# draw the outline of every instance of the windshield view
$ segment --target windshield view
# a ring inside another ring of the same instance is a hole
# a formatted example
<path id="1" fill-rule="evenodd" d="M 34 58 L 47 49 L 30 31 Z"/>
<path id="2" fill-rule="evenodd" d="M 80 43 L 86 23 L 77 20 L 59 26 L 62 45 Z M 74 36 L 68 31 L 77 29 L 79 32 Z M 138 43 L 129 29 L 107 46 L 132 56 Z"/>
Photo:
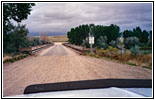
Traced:
<path id="1" fill-rule="evenodd" d="M 132 2 L 89 2 L 34 2 L 17 3 L 11 2 L 2 2 L 3 34 L 3 47 L 3 65 L 2 74 L 3 82 L 2 86 L 3 90 L 3 98 L 12 97 L 10 98 L 19 97 L 48 97 L 52 98 L 55 97 L 59 98 L 64 97 L 152 97 L 152 29 L 152 2 L 143 3 L 139 2 L 136 3 Z"/>

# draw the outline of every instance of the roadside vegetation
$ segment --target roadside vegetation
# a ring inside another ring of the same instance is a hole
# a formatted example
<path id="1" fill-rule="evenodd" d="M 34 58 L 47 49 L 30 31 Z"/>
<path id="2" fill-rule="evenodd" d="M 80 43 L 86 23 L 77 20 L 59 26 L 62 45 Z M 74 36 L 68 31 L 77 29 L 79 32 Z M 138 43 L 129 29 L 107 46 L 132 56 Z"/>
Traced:
<path id="1" fill-rule="evenodd" d="M 10 62 L 14 62 L 25 58 L 31 54 L 27 54 L 19 53 L 21 54 L 16 55 L 18 54 L 4 54 L 3 63 Z"/>
<path id="2" fill-rule="evenodd" d="M 88 53 L 88 55 L 99 58 L 101 57 L 106 59 L 115 60 L 131 65 L 137 66 L 141 66 L 147 68 L 152 69 L 152 31 L 149 31 L 143 30 L 139 27 L 137 27 L 132 30 L 125 30 L 122 32 L 120 32 L 120 30 L 119 26 L 112 24 L 109 26 L 97 25 L 92 24 L 88 25 L 81 25 L 77 27 L 71 29 L 67 34 L 69 43 L 80 46 L 85 46 L 83 47 L 89 48 L 89 41 L 88 39 L 89 35 L 94 36 L 95 40 L 95 42 L 93 46 L 93 48 L 96 48 L 95 52 L 92 54 Z M 91 27 L 91 31 L 88 30 L 90 30 Z"/>
<path id="3" fill-rule="evenodd" d="M 48 40 L 46 35 L 42 34 L 40 37 L 41 38 L 29 37 L 27 36 L 29 32 L 25 25 L 24 25 L 21 23 L 22 21 L 27 19 L 30 14 L 31 10 L 32 12 L 32 7 L 36 5 L 33 3 L 3 3 L 3 62 L 14 62 L 14 61 L 22 59 L 26 57 L 31 54 L 26 54 L 22 52 L 20 52 L 19 48 L 26 48 L 51 43 Z"/>

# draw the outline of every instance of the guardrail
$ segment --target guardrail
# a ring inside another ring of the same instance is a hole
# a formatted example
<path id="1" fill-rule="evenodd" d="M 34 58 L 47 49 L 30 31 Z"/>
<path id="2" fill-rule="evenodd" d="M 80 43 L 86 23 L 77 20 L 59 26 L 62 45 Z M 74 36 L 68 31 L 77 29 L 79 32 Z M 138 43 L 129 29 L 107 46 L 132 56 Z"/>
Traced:
<path id="1" fill-rule="evenodd" d="M 85 54 L 85 53 L 90 51 L 90 48 L 87 48 L 80 46 L 73 45 L 69 43 L 64 43 L 61 45 L 63 45 L 77 51 L 77 53 L 81 54 Z M 95 51 L 97 49 L 95 48 L 92 50 Z"/>
<path id="2" fill-rule="evenodd" d="M 53 45 L 54 44 L 47 44 L 43 45 L 37 46 L 25 48 L 19 48 L 19 51 L 22 52 L 26 52 L 31 53 L 31 54 L 39 51 L 44 48 L 46 48 Z"/>

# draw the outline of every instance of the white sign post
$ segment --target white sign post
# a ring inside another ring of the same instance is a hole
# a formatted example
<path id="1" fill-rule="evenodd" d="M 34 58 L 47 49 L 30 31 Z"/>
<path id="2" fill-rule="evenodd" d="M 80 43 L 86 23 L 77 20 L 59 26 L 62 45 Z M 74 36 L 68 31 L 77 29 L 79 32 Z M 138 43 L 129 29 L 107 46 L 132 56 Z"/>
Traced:
<path id="1" fill-rule="evenodd" d="M 89 39 L 90 48 L 91 48 L 90 52 L 92 53 L 93 52 L 92 47 L 92 46 L 94 43 L 94 37 L 90 36 Z"/>

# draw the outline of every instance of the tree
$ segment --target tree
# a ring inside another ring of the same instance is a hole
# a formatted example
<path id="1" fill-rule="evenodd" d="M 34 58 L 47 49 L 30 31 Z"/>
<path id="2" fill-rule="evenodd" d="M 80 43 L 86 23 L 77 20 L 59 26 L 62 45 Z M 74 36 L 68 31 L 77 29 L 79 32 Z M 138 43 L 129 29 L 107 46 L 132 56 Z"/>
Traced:
<path id="1" fill-rule="evenodd" d="M 22 25 L 18 24 L 18 26 L 14 26 L 14 27 L 8 36 L 9 39 L 7 48 L 7 52 L 18 52 L 18 49 L 21 47 L 26 47 L 24 46 L 28 44 L 26 44 L 27 42 L 27 38 L 26 37 L 28 33 L 28 28 L 27 30 L 25 25 Z"/>
<path id="2" fill-rule="evenodd" d="M 30 13 L 32 9 L 33 8 L 31 7 L 36 5 L 33 3 L 3 3 L 3 11 L 4 23 L 6 23 L 10 21 L 10 19 L 12 19 L 17 22 L 21 22 L 22 20 L 27 19 L 27 18 Z"/>
<path id="3" fill-rule="evenodd" d="M 140 43 L 142 43 L 146 44 L 148 41 L 148 37 L 149 35 L 147 31 L 146 30 L 142 30 L 144 31 L 142 32 L 140 37 L 139 40 L 140 38 Z"/>
<path id="4" fill-rule="evenodd" d="M 82 45 L 84 39 L 85 41 L 86 37 L 88 37 L 89 30 L 89 26 L 87 25 L 80 25 L 80 26 L 73 28 L 71 28 L 70 32 L 67 33 L 68 39 L 69 37 L 69 42 L 73 44 L 80 45 Z"/>
<path id="5" fill-rule="evenodd" d="M 133 36 L 135 36 L 140 39 L 142 31 L 140 27 L 137 27 L 133 29 Z"/>
<path id="6" fill-rule="evenodd" d="M 150 47 L 152 47 L 152 31 L 149 32 L 149 37 L 147 45 Z"/>
<path id="7" fill-rule="evenodd" d="M 106 26 L 105 29 L 104 33 L 105 31 L 105 36 L 107 36 L 108 40 L 107 42 L 109 43 L 111 40 L 116 40 L 120 35 L 120 30 L 119 26 L 112 24 L 110 26 Z"/>
<path id="8" fill-rule="evenodd" d="M 133 36 L 133 32 L 130 30 L 125 30 L 123 33 L 123 37 L 125 38 L 132 37 Z"/>
<path id="9" fill-rule="evenodd" d="M 10 31 L 12 28 L 10 28 L 10 25 L 13 26 L 13 23 L 12 25 L 11 20 L 13 20 L 17 22 L 18 24 L 23 20 L 27 19 L 28 15 L 29 15 L 31 10 L 32 10 L 32 6 L 36 5 L 33 3 L 3 3 L 3 36 L 4 48 L 4 52 L 5 52 L 8 45 L 9 40 L 10 42 L 9 38 L 10 40 L 9 36 L 10 37 L 9 35 Z"/>
<path id="10" fill-rule="evenodd" d="M 119 26 L 111 24 L 110 26 L 97 25 L 91 24 L 87 25 L 87 24 L 85 25 L 79 25 L 78 27 L 72 28 L 71 29 L 67 34 L 68 38 L 69 38 L 69 42 L 73 44 L 80 45 L 84 42 L 82 41 L 85 40 L 89 35 L 88 33 L 90 32 L 90 35 L 92 35 L 95 37 L 95 44 L 94 44 L 96 47 L 97 43 L 96 45 L 98 38 L 99 40 L 100 36 L 104 36 L 102 37 L 106 36 L 108 41 L 107 40 L 108 44 L 111 40 L 115 40 L 119 37 L 120 33 L 119 34 L 120 29 Z M 89 31 L 91 30 L 91 32 Z"/>
<path id="11" fill-rule="evenodd" d="M 132 30 L 134 31 L 129 30 L 125 30 L 123 33 L 123 37 L 126 38 L 131 37 L 135 37 L 139 38 L 140 43 L 145 44 L 149 41 L 148 40 L 149 33 L 145 30 L 142 31 L 140 27 L 137 27 Z"/>

